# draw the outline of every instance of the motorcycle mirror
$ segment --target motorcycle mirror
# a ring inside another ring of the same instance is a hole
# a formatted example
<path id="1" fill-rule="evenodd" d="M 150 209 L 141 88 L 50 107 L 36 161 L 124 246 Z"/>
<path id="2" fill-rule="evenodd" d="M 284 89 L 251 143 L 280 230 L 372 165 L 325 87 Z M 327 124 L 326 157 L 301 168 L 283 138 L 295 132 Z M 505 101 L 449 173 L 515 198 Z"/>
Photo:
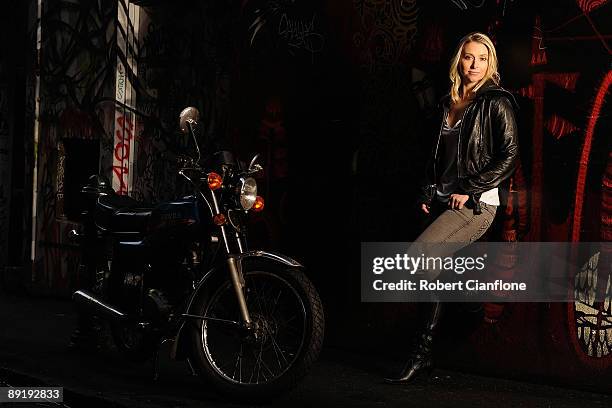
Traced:
<path id="1" fill-rule="evenodd" d="M 259 158 L 259 154 L 256 154 L 252 159 L 248 167 L 248 170 L 251 170 L 255 164 L 258 158 Z"/>
<path id="2" fill-rule="evenodd" d="M 260 154 L 256 154 L 251 161 L 248 167 L 248 172 L 251 173 L 257 172 L 262 170 L 262 166 L 256 163 L 259 158 Z"/>
<path id="3" fill-rule="evenodd" d="M 190 129 L 188 124 L 197 125 L 199 120 L 200 115 L 198 109 L 194 107 L 187 107 L 183 109 L 179 116 L 179 124 L 181 131 L 185 134 L 189 133 Z"/>
<path id="4" fill-rule="evenodd" d="M 199 163 L 201 156 L 199 145 L 193 129 L 198 123 L 199 117 L 200 115 L 198 109 L 194 107 L 187 107 L 183 109 L 179 116 L 179 125 L 182 132 L 186 134 L 189 133 L 193 139 L 196 149 L 197 153 L 197 157 L 196 162 Z"/>

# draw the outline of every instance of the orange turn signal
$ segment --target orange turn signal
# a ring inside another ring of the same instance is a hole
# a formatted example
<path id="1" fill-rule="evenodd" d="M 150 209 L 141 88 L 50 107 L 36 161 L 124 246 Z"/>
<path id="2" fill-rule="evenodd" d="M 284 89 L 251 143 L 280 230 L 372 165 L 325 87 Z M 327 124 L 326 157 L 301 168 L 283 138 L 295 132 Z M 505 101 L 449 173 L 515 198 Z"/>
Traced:
<path id="1" fill-rule="evenodd" d="M 259 212 L 263 210 L 264 208 L 264 200 L 261 196 L 257 196 L 255 202 L 252 207 L 252 210 L 256 212 Z"/>
<path id="2" fill-rule="evenodd" d="M 214 216 L 213 219 L 214 224 L 218 226 L 224 225 L 226 222 L 226 218 L 224 214 L 220 213 Z"/>
<path id="3" fill-rule="evenodd" d="M 208 174 L 208 176 L 207 181 L 208 185 L 211 190 L 215 190 L 221 187 L 223 182 L 222 178 L 219 174 L 212 172 Z"/>

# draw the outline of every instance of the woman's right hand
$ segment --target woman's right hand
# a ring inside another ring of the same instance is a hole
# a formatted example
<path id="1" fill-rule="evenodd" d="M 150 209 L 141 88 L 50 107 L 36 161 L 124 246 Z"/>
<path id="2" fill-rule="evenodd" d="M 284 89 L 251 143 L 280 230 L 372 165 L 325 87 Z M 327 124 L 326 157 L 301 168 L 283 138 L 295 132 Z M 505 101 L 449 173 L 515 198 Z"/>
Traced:
<path id="1" fill-rule="evenodd" d="M 424 203 L 421 204 L 421 209 L 424 213 L 428 214 L 430 213 L 430 209 L 429 205 L 428 205 Z"/>

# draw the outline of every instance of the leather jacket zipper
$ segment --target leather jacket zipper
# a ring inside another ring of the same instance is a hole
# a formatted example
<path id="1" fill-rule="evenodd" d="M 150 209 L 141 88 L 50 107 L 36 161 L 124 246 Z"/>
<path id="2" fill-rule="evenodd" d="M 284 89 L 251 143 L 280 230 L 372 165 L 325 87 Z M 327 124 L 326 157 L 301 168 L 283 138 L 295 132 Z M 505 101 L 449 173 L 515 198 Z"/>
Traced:
<path id="1" fill-rule="evenodd" d="M 458 179 L 461 179 L 463 175 L 460 171 L 461 167 L 460 165 L 461 153 L 461 140 L 463 127 L 465 120 L 466 115 L 472 106 L 473 106 L 474 102 L 471 102 L 466 108 L 463 113 L 460 126 L 458 138 L 457 153 L 457 175 Z M 475 196 L 473 193 L 468 195 L 472 200 L 475 206 L 474 210 L 474 214 L 481 214 L 481 209 L 480 202 L 475 200 Z"/>
<path id="2" fill-rule="evenodd" d="M 461 120 L 461 124 L 460 126 L 458 138 L 457 153 L 457 175 L 458 179 L 462 178 L 462 174 L 460 171 L 461 165 L 460 167 L 461 151 L 461 139 L 463 126 L 465 121 L 465 117 L 468 112 L 468 110 L 472 107 L 473 103 L 470 103 L 466 108 L 463 113 Z"/>
<path id="3" fill-rule="evenodd" d="M 433 183 L 429 186 L 432 193 L 432 201 L 435 197 L 436 190 L 434 190 L 437 184 L 437 167 L 436 169 L 437 161 L 437 157 L 441 136 L 442 129 L 444 125 L 444 121 L 446 120 L 446 115 L 449 113 L 445 113 L 442 123 L 440 125 L 439 132 L 434 152 L 433 161 L 433 171 L 434 175 L 433 179 Z"/>

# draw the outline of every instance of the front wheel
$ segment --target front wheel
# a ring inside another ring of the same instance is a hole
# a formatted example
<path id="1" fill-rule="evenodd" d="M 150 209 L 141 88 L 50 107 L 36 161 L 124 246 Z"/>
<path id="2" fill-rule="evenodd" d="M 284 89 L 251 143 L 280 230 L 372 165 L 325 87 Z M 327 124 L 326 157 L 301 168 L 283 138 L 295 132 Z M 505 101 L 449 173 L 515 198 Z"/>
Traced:
<path id="1" fill-rule="evenodd" d="M 219 320 L 204 320 L 193 327 L 191 335 L 192 358 L 199 373 L 213 383 L 218 390 L 236 399 L 262 400 L 279 394 L 293 387 L 308 371 L 320 353 L 324 332 L 324 313 L 318 293 L 308 278 L 299 270 L 266 267 L 262 268 L 251 267 L 244 273 L 246 302 L 255 330 L 247 331 Z M 217 319 L 240 321 L 240 313 L 233 287 L 229 279 L 216 285 L 197 301 L 195 314 Z"/>

